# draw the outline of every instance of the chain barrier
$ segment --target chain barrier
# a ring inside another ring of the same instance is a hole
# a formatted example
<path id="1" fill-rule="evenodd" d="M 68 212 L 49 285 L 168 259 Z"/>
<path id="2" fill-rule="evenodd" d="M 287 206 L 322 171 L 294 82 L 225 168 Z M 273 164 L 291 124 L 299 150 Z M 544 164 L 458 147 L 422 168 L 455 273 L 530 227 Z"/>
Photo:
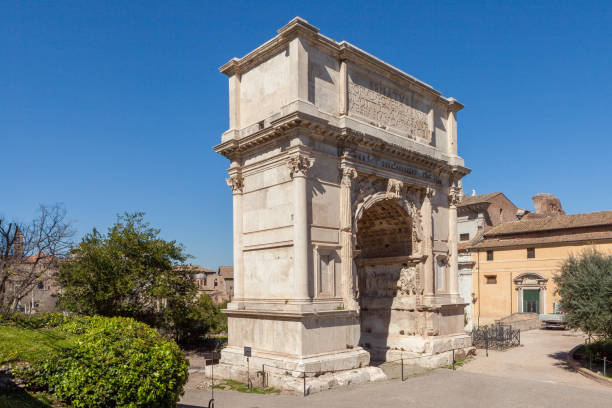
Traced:
<path id="1" fill-rule="evenodd" d="M 327 371 L 309 371 L 288 369 L 266 364 L 261 364 L 261 370 L 256 372 L 257 378 L 261 378 L 261 388 L 264 389 L 269 385 L 268 380 L 271 369 L 266 372 L 266 367 L 286 373 L 296 373 L 299 375 L 295 378 L 302 378 L 303 382 L 303 395 L 304 397 L 308 395 L 307 388 L 307 374 L 311 374 L 316 377 L 329 372 Z M 384 364 L 389 364 L 399 362 L 401 362 L 401 381 L 405 381 L 408 377 L 405 374 L 404 368 L 405 366 L 404 362 L 409 362 L 407 361 L 436 356 L 433 354 L 424 355 L 411 357 L 402 357 L 395 360 L 385 361 Z M 452 349 L 452 362 L 450 365 L 455 372 L 455 351 L 460 349 Z"/>

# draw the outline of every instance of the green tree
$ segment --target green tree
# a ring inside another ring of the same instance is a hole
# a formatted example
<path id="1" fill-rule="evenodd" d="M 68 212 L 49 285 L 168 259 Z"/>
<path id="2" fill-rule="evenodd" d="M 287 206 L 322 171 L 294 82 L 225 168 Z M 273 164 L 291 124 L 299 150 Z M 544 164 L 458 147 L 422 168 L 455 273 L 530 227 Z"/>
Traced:
<path id="1" fill-rule="evenodd" d="M 176 334 L 177 326 L 181 316 L 189 313 L 196 293 L 196 287 L 192 278 L 193 271 L 179 266 L 188 258 L 182 246 L 175 241 L 165 241 L 159 237 L 160 230 L 151 227 L 149 223 L 145 222 L 143 213 L 128 213 L 118 216 L 115 223 L 105 235 L 94 229 L 84 237 L 79 245 L 72 249 L 70 258 L 61 267 L 58 277 L 62 290 L 59 301 L 61 306 L 67 310 L 89 315 L 118 316 L 131 317 L 143 321 L 172 334 Z"/>
<path id="2" fill-rule="evenodd" d="M 227 318 L 221 311 L 224 305 L 215 306 L 208 295 L 202 294 L 196 301 L 183 311 L 181 311 L 177 308 L 168 311 L 173 314 L 168 318 L 175 322 L 173 335 L 179 344 L 188 345 L 204 344 L 207 333 L 212 332 L 217 333 L 223 331 L 227 331 Z"/>
<path id="3" fill-rule="evenodd" d="M 600 252 L 596 250 L 584 251 L 580 256 L 571 256 L 564 262 L 558 275 L 554 277 L 557 288 L 557 292 L 561 297 L 560 303 L 563 310 L 566 314 L 566 320 L 569 327 L 580 329 L 589 335 L 593 334 L 602 335 L 607 338 L 612 338 L 612 256 Z"/>

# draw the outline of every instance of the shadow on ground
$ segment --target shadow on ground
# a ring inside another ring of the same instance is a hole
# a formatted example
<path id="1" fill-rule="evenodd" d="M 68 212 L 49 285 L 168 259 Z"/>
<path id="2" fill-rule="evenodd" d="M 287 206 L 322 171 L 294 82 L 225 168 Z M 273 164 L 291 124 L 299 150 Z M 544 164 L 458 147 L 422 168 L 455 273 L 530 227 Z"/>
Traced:
<path id="1" fill-rule="evenodd" d="M 53 406 L 49 403 L 43 402 L 24 391 L 17 391 L 13 392 L 2 393 L 0 396 L 0 407 L 5 408 L 48 408 Z"/>
<path id="2" fill-rule="evenodd" d="M 569 352 L 563 351 L 559 351 L 561 352 L 557 352 L 548 354 L 548 357 L 550 357 L 558 361 L 553 364 L 553 365 L 557 367 L 559 367 L 568 371 L 570 371 L 574 372 L 575 370 L 567 363 L 568 353 Z"/>

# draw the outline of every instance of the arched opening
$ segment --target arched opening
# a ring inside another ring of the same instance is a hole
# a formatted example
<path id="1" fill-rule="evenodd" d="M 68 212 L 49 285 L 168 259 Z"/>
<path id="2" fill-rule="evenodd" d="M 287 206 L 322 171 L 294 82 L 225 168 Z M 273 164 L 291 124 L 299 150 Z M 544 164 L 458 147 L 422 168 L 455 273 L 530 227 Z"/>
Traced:
<path id="1" fill-rule="evenodd" d="M 398 328 L 397 322 L 391 325 L 391 307 L 395 298 L 398 294 L 398 283 L 403 267 L 406 271 L 408 258 L 412 253 L 412 219 L 404 208 L 395 200 L 388 199 L 379 201 L 365 209 L 357 222 L 356 247 L 357 256 L 356 261 L 359 277 L 359 295 L 361 327 L 360 345 L 370 353 L 372 363 L 387 360 L 389 350 L 392 345 L 389 341 L 390 337 L 410 334 L 408 325 Z"/>
<path id="2" fill-rule="evenodd" d="M 364 210 L 362 217 L 357 221 L 357 249 L 361 251 L 361 258 L 371 258 L 401 256 L 409 256 L 412 252 L 412 221 L 406 212 L 397 202 L 390 200 L 383 200 Z"/>

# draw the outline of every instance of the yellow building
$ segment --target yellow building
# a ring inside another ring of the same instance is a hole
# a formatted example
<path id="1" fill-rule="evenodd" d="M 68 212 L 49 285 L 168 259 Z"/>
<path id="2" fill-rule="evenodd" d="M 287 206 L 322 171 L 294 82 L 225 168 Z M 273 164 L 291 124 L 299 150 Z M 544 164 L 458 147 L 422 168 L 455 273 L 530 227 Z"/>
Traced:
<path id="1" fill-rule="evenodd" d="M 578 255 L 586 248 L 594 247 L 603 252 L 612 252 L 612 211 L 608 211 L 570 215 L 564 215 L 558 200 L 550 195 L 539 195 L 534 197 L 536 212 L 526 216 L 521 220 L 501 224 L 485 232 L 477 239 L 471 242 L 469 248 L 474 264 L 473 275 L 473 320 L 475 325 L 483 325 L 517 312 L 552 313 L 560 300 L 555 293 L 556 287 L 552 279 L 570 254 Z M 553 202 L 552 208 L 542 208 L 538 199 L 545 196 L 545 204 Z"/>

